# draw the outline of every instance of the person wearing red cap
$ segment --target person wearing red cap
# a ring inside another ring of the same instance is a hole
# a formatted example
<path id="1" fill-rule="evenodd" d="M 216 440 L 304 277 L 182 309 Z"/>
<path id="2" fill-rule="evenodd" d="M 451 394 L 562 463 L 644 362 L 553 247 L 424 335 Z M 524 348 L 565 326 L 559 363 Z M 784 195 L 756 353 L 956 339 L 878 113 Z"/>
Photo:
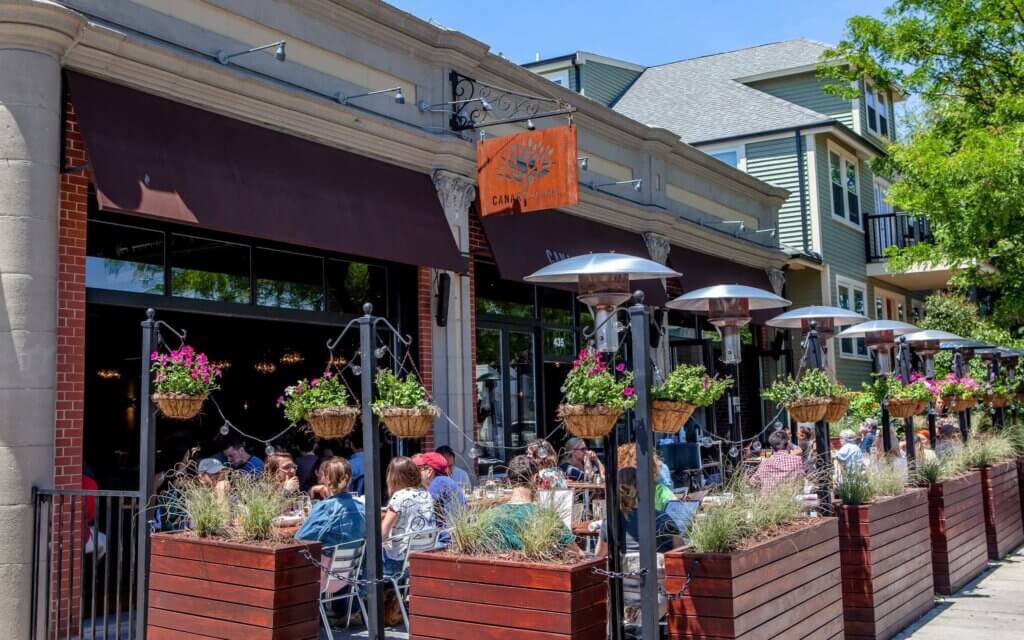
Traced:
<path id="1" fill-rule="evenodd" d="M 453 509 L 465 507 L 466 499 L 461 487 L 449 475 L 448 461 L 442 455 L 435 452 L 430 452 L 423 454 L 418 454 L 411 459 L 419 469 L 423 485 L 434 499 L 435 513 L 438 528 L 442 530 L 438 541 L 446 547 L 450 542 L 450 535 L 445 529 L 448 516 Z"/>

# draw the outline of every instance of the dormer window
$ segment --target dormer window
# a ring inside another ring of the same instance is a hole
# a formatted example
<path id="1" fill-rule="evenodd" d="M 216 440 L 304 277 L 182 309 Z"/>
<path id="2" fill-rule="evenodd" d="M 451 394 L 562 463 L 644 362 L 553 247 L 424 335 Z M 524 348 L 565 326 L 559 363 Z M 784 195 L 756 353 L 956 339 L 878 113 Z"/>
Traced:
<path id="1" fill-rule="evenodd" d="M 867 126 L 869 130 L 877 135 L 888 138 L 890 135 L 890 105 L 884 92 L 876 90 L 870 83 L 865 83 L 865 99 L 867 111 Z"/>

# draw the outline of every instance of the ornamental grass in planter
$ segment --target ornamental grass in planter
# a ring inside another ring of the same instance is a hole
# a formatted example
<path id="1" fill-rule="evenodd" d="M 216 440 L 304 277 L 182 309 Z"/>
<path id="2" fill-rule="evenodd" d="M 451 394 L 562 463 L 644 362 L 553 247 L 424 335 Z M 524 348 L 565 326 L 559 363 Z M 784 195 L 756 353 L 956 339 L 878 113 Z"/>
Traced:
<path id="1" fill-rule="evenodd" d="M 389 370 L 378 371 L 376 379 L 378 398 L 372 405 L 373 411 L 380 419 L 387 430 L 395 436 L 403 438 L 421 438 L 430 432 L 435 418 L 440 415 L 440 408 L 428 401 L 426 391 L 420 381 L 413 375 L 407 374 L 403 380 Z"/>
<path id="2" fill-rule="evenodd" d="M 319 544 L 277 539 L 273 525 L 275 518 L 301 505 L 301 495 L 283 492 L 271 479 L 232 472 L 226 491 L 193 478 L 176 482 L 167 512 L 184 520 L 190 528 L 174 533 L 160 533 L 152 535 L 148 597 L 149 611 L 146 637 L 150 640 L 189 637 L 206 637 L 236 640 L 291 638 L 302 640 L 318 638 L 320 569 L 303 554 L 304 550 L 319 558 Z"/>
<path id="3" fill-rule="evenodd" d="M 980 470 L 989 560 L 998 560 L 1024 542 L 1024 529 L 1022 523 L 1020 492 L 1017 475 L 1016 452 L 1010 439 L 1000 433 L 980 434 L 970 439 L 963 449 L 961 456 L 965 467 Z"/>
<path id="4" fill-rule="evenodd" d="M 341 374 L 326 370 L 321 377 L 310 380 L 303 379 L 285 389 L 284 394 L 278 398 L 277 405 L 283 408 L 285 417 L 294 425 L 301 424 L 304 420 L 319 438 L 331 439 L 343 438 L 352 432 L 359 413 L 359 407 L 349 405 L 349 394 Z"/>
<path id="5" fill-rule="evenodd" d="M 987 542 L 980 472 L 965 469 L 958 455 L 951 454 L 945 457 L 918 460 L 916 466 L 917 480 L 928 489 L 929 512 L 934 589 L 939 594 L 952 595 L 987 568 Z"/>
<path id="6" fill-rule="evenodd" d="M 840 477 L 835 486 L 839 524 L 843 603 L 846 638 L 890 638 L 933 606 L 932 556 L 929 551 L 930 527 L 927 489 L 905 487 L 903 473 L 889 465 L 880 465 L 874 469 L 849 470 Z"/>
<path id="7" fill-rule="evenodd" d="M 733 383 L 732 377 L 709 376 L 704 367 L 699 365 L 681 365 L 672 371 L 661 384 L 652 389 L 652 407 L 651 430 L 660 433 L 677 433 L 697 408 L 709 406 L 719 399 Z"/>
<path id="8" fill-rule="evenodd" d="M 734 497 L 696 517 L 689 532 L 690 545 L 666 554 L 666 590 L 670 594 L 668 622 L 670 638 L 833 638 L 843 633 L 843 612 L 838 531 L 836 518 L 803 518 L 799 500 L 804 481 L 785 482 L 764 493 L 753 490 L 739 479 L 726 488 Z"/>
<path id="9" fill-rule="evenodd" d="M 500 510 L 519 505 L 466 508 L 449 515 L 452 545 L 449 550 L 411 554 L 410 559 L 410 636 L 414 638 L 496 640 L 603 640 L 607 637 L 607 580 L 593 572 L 595 568 L 605 568 L 605 558 L 581 560 L 566 543 L 573 538 L 556 509 L 540 504 L 523 505 L 513 521 Z M 513 552 L 505 542 L 511 535 L 522 541 L 522 549 Z"/>
<path id="10" fill-rule="evenodd" d="M 154 377 L 154 391 L 152 398 L 162 415 L 171 419 L 188 420 L 198 415 L 209 393 L 219 388 L 217 380 L 222 374 L 220 369 L 211 365 L 205 354 L 195 352 L 191 346 L 184 346 L 167 354 L 155 351 L 151 353 L 151 371 Z"/>
<path id="11" fill-rule="evenodd" d="M 611 431 L 623 413 L 636 403 L 636 390 L 632 385 L 633 375 L 623 363 L 606 362 L 604 355 L 591 348 L 584 348 L 578 354 L 562 388 L 564 395 L 563 401 L 558 408 L 558 416 L 564 423 L 568 432 L 575 436 L 588 439 L 601 438 Z"/>
<path id="12" fill-rule="evenodd" d="M 822 420 L 828 410 L 832 398 L 833 382 L 823 370 L 812 369 L 804 372 L 798 381 L 789 376 L 776 380 L 769 389 L 762 391 L 762 397 L 778 405 L 784 405 L 794 420 L 801 423 L 812 423 Z"/>

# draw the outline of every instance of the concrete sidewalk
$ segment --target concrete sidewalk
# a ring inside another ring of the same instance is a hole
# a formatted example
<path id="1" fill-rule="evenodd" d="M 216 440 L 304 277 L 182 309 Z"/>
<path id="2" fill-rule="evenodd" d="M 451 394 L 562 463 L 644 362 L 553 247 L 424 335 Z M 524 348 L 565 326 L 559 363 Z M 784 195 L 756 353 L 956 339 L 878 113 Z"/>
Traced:
<path id="1" fill-rule="evenodd" d="M 986 640 L 1019 640 L 1024 637 L 1024 546 L 997 563 L 991 563 L 988 570 L 954 596 L 939 598 L 935 607 L 924 617 L 896 636 L 896 640 L 968 640 L 976 638 Z"/>

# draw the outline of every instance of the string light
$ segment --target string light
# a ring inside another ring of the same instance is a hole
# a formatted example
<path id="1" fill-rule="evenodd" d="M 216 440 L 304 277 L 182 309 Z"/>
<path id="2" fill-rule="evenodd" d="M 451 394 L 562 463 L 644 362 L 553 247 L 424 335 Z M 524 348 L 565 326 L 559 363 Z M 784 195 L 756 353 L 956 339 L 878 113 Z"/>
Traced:
<path id="1" fill-rule="evenodd" d="M 733 446 L 729 449 L 728 453 L 729 457 L 734 458 L 738 458 L 739 454 L 739 449 L 735 446 Z"/>
<path id="2" fill-rule="evenodd" d="M 762 447 L 761 443 L 760 442 L 755 440 L 752 444 L 751 447 L 752 452 L 757 453 L 761 451 Z"/>
<path id="3" fill-rule="evenodd" d="M 225 360 L 210 361 L 210 366 L 219 370 L 223 371 L 231 368 L 232 364 L 229 360 Z"/>

